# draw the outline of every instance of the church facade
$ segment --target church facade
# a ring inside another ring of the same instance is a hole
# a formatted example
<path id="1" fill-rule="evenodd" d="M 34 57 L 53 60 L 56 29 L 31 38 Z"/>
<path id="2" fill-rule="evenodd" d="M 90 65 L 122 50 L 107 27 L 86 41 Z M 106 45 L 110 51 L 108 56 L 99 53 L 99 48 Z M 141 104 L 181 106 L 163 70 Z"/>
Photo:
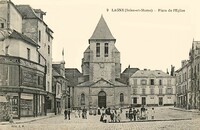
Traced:
<path id="1" fill-rule="evenodd" d="M 82 77 L 79 78 L 79 84 L 74 87 L 73 94 L 74 100 L 73 98 L 74 107 L 88 107 L 86 108 L 93 107 L 121 107 L 130 105 L 130 87 L 126 84 L 120 82 L 121 67 L 120 58 L 120 53 L 115 46 L 116 39 L 114 38 L 107 25 L 102 15 L 96 27 L 94 32 L 89 40 L 89 47 L 85 50 L 84 55 L 82 61 Z"/>

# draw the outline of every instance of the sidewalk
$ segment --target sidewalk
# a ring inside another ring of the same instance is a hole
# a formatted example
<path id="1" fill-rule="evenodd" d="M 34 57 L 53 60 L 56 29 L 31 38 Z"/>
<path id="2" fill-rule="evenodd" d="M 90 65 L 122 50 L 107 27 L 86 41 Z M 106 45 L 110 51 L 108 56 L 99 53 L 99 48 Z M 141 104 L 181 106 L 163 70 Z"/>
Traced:
<path id="1" fill-rule="evenodd" d="M 33 117 L 23 117 L 20 119 L 13 119 L 13 123 L 8 122 L 10 121 L 0 122 L 0 125 L 4 125 L 15 124 L 26 123 L 33 122 L 33 121 L 45 119 L 50 118 L 57 116 L 58 116 L 60 115 L 56 115 L 53 113 L 48 113 L 47 116 L 43 116 Z"/>
<path id="2" fill-rule="evenodd" d="M 199 113 L 200 115 L 200 111 L 197 109 L 192 109 L 188 110 L 184 108 L 180 108 L 174 107 L 173 108 L 169 108 L 169 109 L 181 111 L 188 112 Z"/>

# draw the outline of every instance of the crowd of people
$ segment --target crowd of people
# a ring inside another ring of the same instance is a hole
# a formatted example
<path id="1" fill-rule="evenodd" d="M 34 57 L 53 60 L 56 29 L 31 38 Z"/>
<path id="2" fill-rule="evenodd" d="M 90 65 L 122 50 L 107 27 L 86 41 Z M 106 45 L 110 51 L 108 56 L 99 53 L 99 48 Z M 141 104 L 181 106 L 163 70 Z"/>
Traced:
<path id="1" fill-rule="evenodd" d="M 126 119 L 130 119 L 130 121 L 131 121 L 135 120 L 133 121 L 144 120 L 153 120 L 155 115 L 155 111 L 154 108 L 148 110 L 148 109 L 143 106 L 142 106 L 140 110 L 138 108 L 136 111 L 136 108 L 132 108 L 132 107 L 128 110 L 130 111 L 126 111 Z"/>
<path id="2" fill-rule="evenodd" d="M 99 115 L 100 117 L 99 121 L 106 123 L 110 123 L 121 122 L 121 115 L 123 111 L 122 108 L 109 108 L 111 107 L 106 108 L 102 107 L 103 108 L 97 108 L 89 109 L 89 114 L 94 116 Z M 143 106 L 139 109 L 138 107 L 137 109 L 133 107 L 129 107 L 128 111 L 125 112 L 125 117 L 131 121 L 148 120 L 154 120 L 155 112 L 154 108 L 148 108 L 148 109 Z M 87 119 L 88 111 L 85 107 L 81 109 L 79 108 L 75 109 L 74 112 L 75 118 L 78 118 Z M 69 108 L 64 111 L 64 118 L 70 120 L 70 113 L 72 112 Z"/>
<path id="3" fill-rule="evenodd" d="M 111 123 L 116 122 L 120 122 L 121 120 L 121 118 L 122 108 L 117 108 L 119 109 L 113 108 L 114 109 L 108 108 L 101 107 L 103 108 L 100 108 L 102 109 L 98 108 L 98 115 L 102 115 L 100 117 L 100 121 L 104 122 L 105 123 L 106 123 L 113 122 Z"/>

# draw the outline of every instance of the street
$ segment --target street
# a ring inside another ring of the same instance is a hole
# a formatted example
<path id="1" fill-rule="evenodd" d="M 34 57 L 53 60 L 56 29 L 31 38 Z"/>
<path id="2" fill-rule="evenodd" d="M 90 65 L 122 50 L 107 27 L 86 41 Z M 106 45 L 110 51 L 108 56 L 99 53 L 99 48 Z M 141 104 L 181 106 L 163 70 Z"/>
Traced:
<path id="1" fill-rule="evenodd" d="M 125 111 L 127 110 L 123 110 L 122 117 L 122 123 L 103 123 L 99 121 L 100 117 L 99 115 L 96 116 L 92 115 L 88 115 L 88 119 L 76 118 L 72 112 L 71 116 L 71 120 L 64 120 L 64 116 L 62 115 L 57 115 L 57 116 L 45 119 L 33 121 L 34 122 L 16 124 L 2 125 L 0 126 L 0 130 L 11 130 L 9 129 L 16 130 L 57 130 L 69 130 L 67 129 L 74 130 L 148 130 L 199 130 L 200 126 L 200 117 L 199 113 L 189 112 L 174 110 L 172 108 L 168 107 L 156 107 L 155 121 L 135 122 L 130 122 L 129 120 L 125 119 Z"/>

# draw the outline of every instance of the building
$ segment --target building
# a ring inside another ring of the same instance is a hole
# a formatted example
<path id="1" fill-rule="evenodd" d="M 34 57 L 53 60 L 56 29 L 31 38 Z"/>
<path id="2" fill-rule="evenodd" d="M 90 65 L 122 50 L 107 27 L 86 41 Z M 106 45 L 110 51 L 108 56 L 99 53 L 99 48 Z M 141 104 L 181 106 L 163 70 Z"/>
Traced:
<path id="1" fill-rule="evenodd" d="M 46 79 L 45 80 L 46 74 L 45 68 L 46 64 L 46 59 L 42 57 L 38 60 L 38 55 L 42 55 L 41 54 L 38 49 L 40 46 L 34 40 L 27 36 L 23 32 L 23 16 L 12 2 L 4 0 L 0 2 L 0 26 L 1 24 L 0 33 L 1 37 L 0 46 L 0 90 L 0 101 L 1 105 L 6 105 L 6 101 L 8 103 L 6 107 L 1 107 L 1 109 L 8 109 L 7 113 L 2 113 L 1 116 L 4 114 L 12 114 L 14 118 L 19 118 L 27 116 L 37 116 L 46 114 L 46 104 L 45 100 L 47 95 L 45 83 Z M 0 112 L 7 112 L 0 109 Z M 5 118 L 6 117 L 0 117 Z"/>
<path id="2" fill-rule="evenodd" d="M 54 107 L 56 114 L 60 114 L 62 112 L 67 108 L 70 106 L 68 106 L 69 92 L 69 81 L 65 76 L 65 62 L 63 61 L 59 62 L 55 62 L 52 64 L 53 68 L 53 92 L 55 95 L 54 103 Z M 53 102 L 54 101 L 50 101 L 49 103 Z"/>
<path id="3" fill-rule="evenodd" d="M 199 84 L 200 80 L 200 41 L 194 41 L 193 39 L 192 46 L 192 47 L 189 53 L 189 60 L 184 60 L 183 59 L 181 68 L 179 68 L 176 72 L 176 81 L 177 93 L 176 91 L 177 99 L 177 107 L 188 109 L 199 109 L 200 111 L 200 86 L 199 88 L 200 82 Z"/>
<path id="4" fill-rule="evenodd" d="M 13 118 L 20 118 L 26 116 L 38 116 L 47 114 L 47 100 L 49 99 L 49 95 L 52 91 L 51 82 L 52 82 L 51 51 L 52 35 L 53 31 L 46 25 L 42 18 L 45 13 L 40 10 L 36 9 L 32 9 L 29 5 L 15 5 L 9 0 L 1 0 L 0 3 L 0 60 L 0 98 L 6 100 L 0 100 L 3 101 L 8 102 L 7 108 L 11 110 L 8 114 L 13 114 Z M 7 103 L 2 103 L 5 105 Z"/>
<path id="5" fill-rule="evenodd" d="M 76 68 L 65 68 L 65 77 L 69 80 L 68 84 L 69 90 L 69 94 L 70 96 L 68 100 L 68 107 L 70 108 L 74 106 L 75 106 L 74 103 L 74 97 L 73 99 L 74 95 L 74 86 L 78 85 L 79 82 L 78 81 L 79 78 L 83 76 L 82 75 L 78 69 Z"/>
<path id="6" fill-rule="evenodd" d="M 129 64 L 128 68 L 125 69 L 121 74 L 121 79 L 120 77 L 121 82 L 125 83 L 125 84 L 129 85 L 129 79 L 135 72 L 139 70 L 139 68 L 131 68 Z"/>
<path id="7" fill-rule="evenodd" d="M 53 35 L 52 37 L 53 32 L 44 21 L 43 18 L 46 13 L 44 12 L 40 9 L 33 9 L 31 6 L 27 5 L 16 5 L 16 7 L 18 11 L 21 15 L 22 19 L 22 33 L 30 38 L 40 46 L 37 50 L 41 53 L 37 56 L 40 63 L 40 59 L 43 58 L 45 59 L 45 69 L 46 73 L 45 78 L 45 84 L 46 88 L 45 88 L 48 93 L 47 92 L 47 97 L 46 99 L 50 101 L 53 101 L 54 97 L 52 91 L 52 45 Z M 54 112 L 53 106 L 52 109 L 48 109 L 48 112 Z M 52 102 L 51 104 L 53 105 L 54 103 Z"/>
<path id="8" fill-rule="evenodd" d="M 120 57 L 120 53 L 115 46 L 116 40 L 111 33 L 102 15 L 99 21 L 94 32 L 89 40 L 89 47 L 85 50 L 83 59 L 82 60 L 82 76 L 79 80 L 79 84 L 74 87 L 74 107 L 84 107 L 82 106 L 91 107 L 113 107 L 113 106 L 117 107 L 128 106 L 130 103 L 130 95 L 129 93 L 130 87 L 127 85 L 118 81 L 117 79 L 120 79 L 121 69 Z"/>
<path id="9" fill-rule="evenodd" d="M 194 41 L 193 39 L 192 48 L 190 51 L 189 55 L 191 63 L 191 80 L 190 78 L 191 82 L 191 97 L 188 99 L 191 100 L 191 108 L 194 109 L 199 109 L 200 111 L 200 88 L 199 86 L 200 82 L 199 84 L 200 76 L 200 67 L 199 69 L 200 65 L 200 41 Z"/>
<path id="10" fill-rule="evenodd" d="M 176 90 L 175 85 L 175 77 L 165 73 L 163 71 L 159 70 L 149 70 L 145 69 L 143 70 L 139 70 L 137 71 L 130 77 L 129 82 L 131 86 L 131 102 L 133 106 L 139 106 L 143 105 L 152 106 L 157 106 L 174 105 L 175 99 Z"/>
<path id="11" fill-rule="evenodd" d="M 191 92 L 191 62 L 188 60 L 183 60 L 182 63 L 181 68 L 176 71 L 176 91 L 177 89 L 176 96 L 176 106 L 179 107 L 189 109 L 191 108 L 192 95 Z"/>

